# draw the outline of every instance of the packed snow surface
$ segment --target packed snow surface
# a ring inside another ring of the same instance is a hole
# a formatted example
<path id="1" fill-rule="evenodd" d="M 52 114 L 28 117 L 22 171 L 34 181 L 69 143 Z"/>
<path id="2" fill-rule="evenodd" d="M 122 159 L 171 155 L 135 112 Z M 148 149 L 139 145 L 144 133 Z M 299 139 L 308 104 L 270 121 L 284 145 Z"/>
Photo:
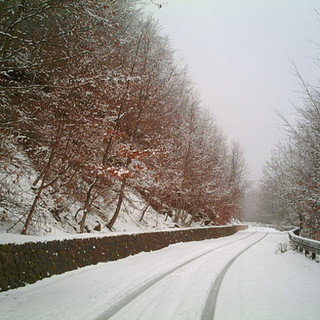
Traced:
<path id="1" fill-rule="evenodd" d="M 114 262 L 102 263 L 51 277 L 25 287 L 0 293 L 0 301 L 1 319 L 66 319 L 70 320 L 93 319 L 151 319 L 155 320 L 170 319 L 193 320 L 200 319 L 208 294 L 217 276 L 233 257 L 247 248 L 235 261 L 227 271 L 219 291 L 214 319 L 294 319 L 315 320 L 320 318 L 320 310 L 318 305 L 320 300 L 320 264 L 305 257 L 301 254 L 290 250 L 284 253 L 279 253 L 277 248 L 280 243 L 288 243 L 288 234 L 269 229 L 251 228 L 228 237 L 203 241 L 175 244 L 161 250 L 148 253 L 142 253 Z"/>

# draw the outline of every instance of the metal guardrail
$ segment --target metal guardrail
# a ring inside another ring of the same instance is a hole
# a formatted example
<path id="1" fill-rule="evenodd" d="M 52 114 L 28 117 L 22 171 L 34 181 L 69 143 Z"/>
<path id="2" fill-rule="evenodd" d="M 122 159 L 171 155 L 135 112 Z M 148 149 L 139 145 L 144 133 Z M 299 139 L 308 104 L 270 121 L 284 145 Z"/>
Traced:
<path id="1" fill-rule="evenodd" d="M 291 231 L 289 231 L 289 237 L 292 243 L 297 246 L 298 250 L 298 251 L 306 253 L 304 254 L 306 255 L 311 254 L 311 258 L 314 259 L 316 258 L 316 255 L 320 255 L 320 241 L 304 238 L 300 236 L 299 235 L 299 228 L 298 228 Z"/>

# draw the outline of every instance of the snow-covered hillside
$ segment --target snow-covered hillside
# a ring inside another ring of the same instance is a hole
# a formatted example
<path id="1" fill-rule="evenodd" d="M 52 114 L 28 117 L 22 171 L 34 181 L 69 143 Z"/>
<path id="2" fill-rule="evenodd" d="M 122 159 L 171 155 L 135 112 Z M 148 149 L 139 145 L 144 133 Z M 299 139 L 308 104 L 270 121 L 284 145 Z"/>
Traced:
<path id="1" fill-rule="evenodd" d="M 33 187 L 33 183 L 37 177 L 38 173 L 34 170 L 33 165 L 23 151 L 13 144 L 7 144 L 8 157 L 10 157 L 10 162 L 1 163 L 0 170 L 0 194 L 1 198 L 0 209 L 0 237 L 4 243 L 9 239 L 13 239 L 12 234 L 19 234 L 22 229 L 26 214 L 30 208 L 36 195 L 36 188 Z M 86 223 L 86 233 L 97 234 L 110 234 L 116 232 L 139 232 L 178 227 L 172 220 L 171 216 L 166 216 L 155 211 L 138 192 L 132 189 L 128 189 L 125 194 L 125 198 L 122 204 L 121 210 L 112 232 L 105 226 L 112 216 L 116 205 L 116 197 L 107 202 L 107 199 L 99 198 L 87 218 Z M 66 198 L 63 194 L 53 195 L 49 187 L 43 194 L 37 208 L 28 233 L 30 240 L 30 236 L 45 236 L 49 239 L 67 238 L 73 234 L 79 233 L 79 222 L 81 218 L 81 212 L 75 217 L 77 212 L 82 205 L 78 200 Z M 23 237 L 15 237 L 16 241 L 22 241 Z M 59 206 L 62 202 L 63 207 Z"/>

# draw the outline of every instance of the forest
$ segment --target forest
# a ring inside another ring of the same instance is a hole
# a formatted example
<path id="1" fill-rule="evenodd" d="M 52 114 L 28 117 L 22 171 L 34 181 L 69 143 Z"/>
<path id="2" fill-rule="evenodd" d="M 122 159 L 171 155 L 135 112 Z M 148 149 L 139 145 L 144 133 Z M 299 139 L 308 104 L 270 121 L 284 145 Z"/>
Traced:
<path id="1" fill-rule="evenodd" d="M 77 224 L 75 232 L 89 232 L 86 223 L 90 215 L 99 213 L 108 229 L 113 230 L 128 192 L 135 192 L 146 201 L 145 211 L 150 206 L 159 213 L 171 218 L 178 226 L 190 226 L 194 223 L 220 225 L 226 224 L 240 217 L 247 183 L 245 160 L 239 143 L 229 143 L 212 115 L 203 106 L 189 76 L 187 68 L 176 62 L 173 49 L 167 37 L 161 35 L 158 23 L 151 17 L 146 16 L 141 9 L 147 1 L 121 0 L 112 1 L 90 0 L 7 0 L 0 2 L 0 132 L 0 177 L 1 221 L 7 223 L 8 230 L 29 234 L 47 207 L 58 222 L 66 211 Z M 27 174 L 33 183 L 26 189 L 19 189 L 26 179 Z M 305 139 L 309 133 L 302 128 L 299 132 Z M 296 152 L 304 154 L 305 144 Z"/>
<path id="2" fill-rule="evenodd" d="M 300 226 L 300 235 L 311 239 L 320 240 L 320 160 L 320 93 L 318 85 L 312 85 L 305 81 L 296 68 L 296 73 L 300 86 L 301 97 L 300 104 L 295 107 L 295 121 L 291 122 L 282 114 L 278 114 L 282 121 L 286 134 L 286 138 L 278 143 L 274 148 L 271 155 L 270 160 L 266 162 L 261 180 L 257 189 L 251 195 L 250 200 L 253 207 L 255 219 L 265 223 L 272 223 L 277 225 Z"/>

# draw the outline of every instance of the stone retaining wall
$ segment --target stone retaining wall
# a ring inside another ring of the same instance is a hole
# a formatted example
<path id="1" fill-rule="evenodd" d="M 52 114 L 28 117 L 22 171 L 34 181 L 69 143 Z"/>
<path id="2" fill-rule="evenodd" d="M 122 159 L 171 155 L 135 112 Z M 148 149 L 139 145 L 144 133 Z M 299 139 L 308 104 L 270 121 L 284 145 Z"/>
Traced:
<path id="1" fill-rule="evenodd" d="M 45 242 L 27 243 L 20 245 L 10 244 L 0 245 L 0 291 L 4 291 L 23 286 L 27 283 L 32 283 L 55 274 L 59 274 L 82 267 L 102 262 L 113 261 L 144 251 L 146 252 L 160 249 L 172 244 L 182 242 L 197 241 L 231 235 L 240 230 L 246 229 L 248 226 L 230 226 L 226 227 L 215 227 L 195 229 L 165 231 L 161 232 L 144 233 L 96 238 L 74 239 L 70 240 Z"/>

